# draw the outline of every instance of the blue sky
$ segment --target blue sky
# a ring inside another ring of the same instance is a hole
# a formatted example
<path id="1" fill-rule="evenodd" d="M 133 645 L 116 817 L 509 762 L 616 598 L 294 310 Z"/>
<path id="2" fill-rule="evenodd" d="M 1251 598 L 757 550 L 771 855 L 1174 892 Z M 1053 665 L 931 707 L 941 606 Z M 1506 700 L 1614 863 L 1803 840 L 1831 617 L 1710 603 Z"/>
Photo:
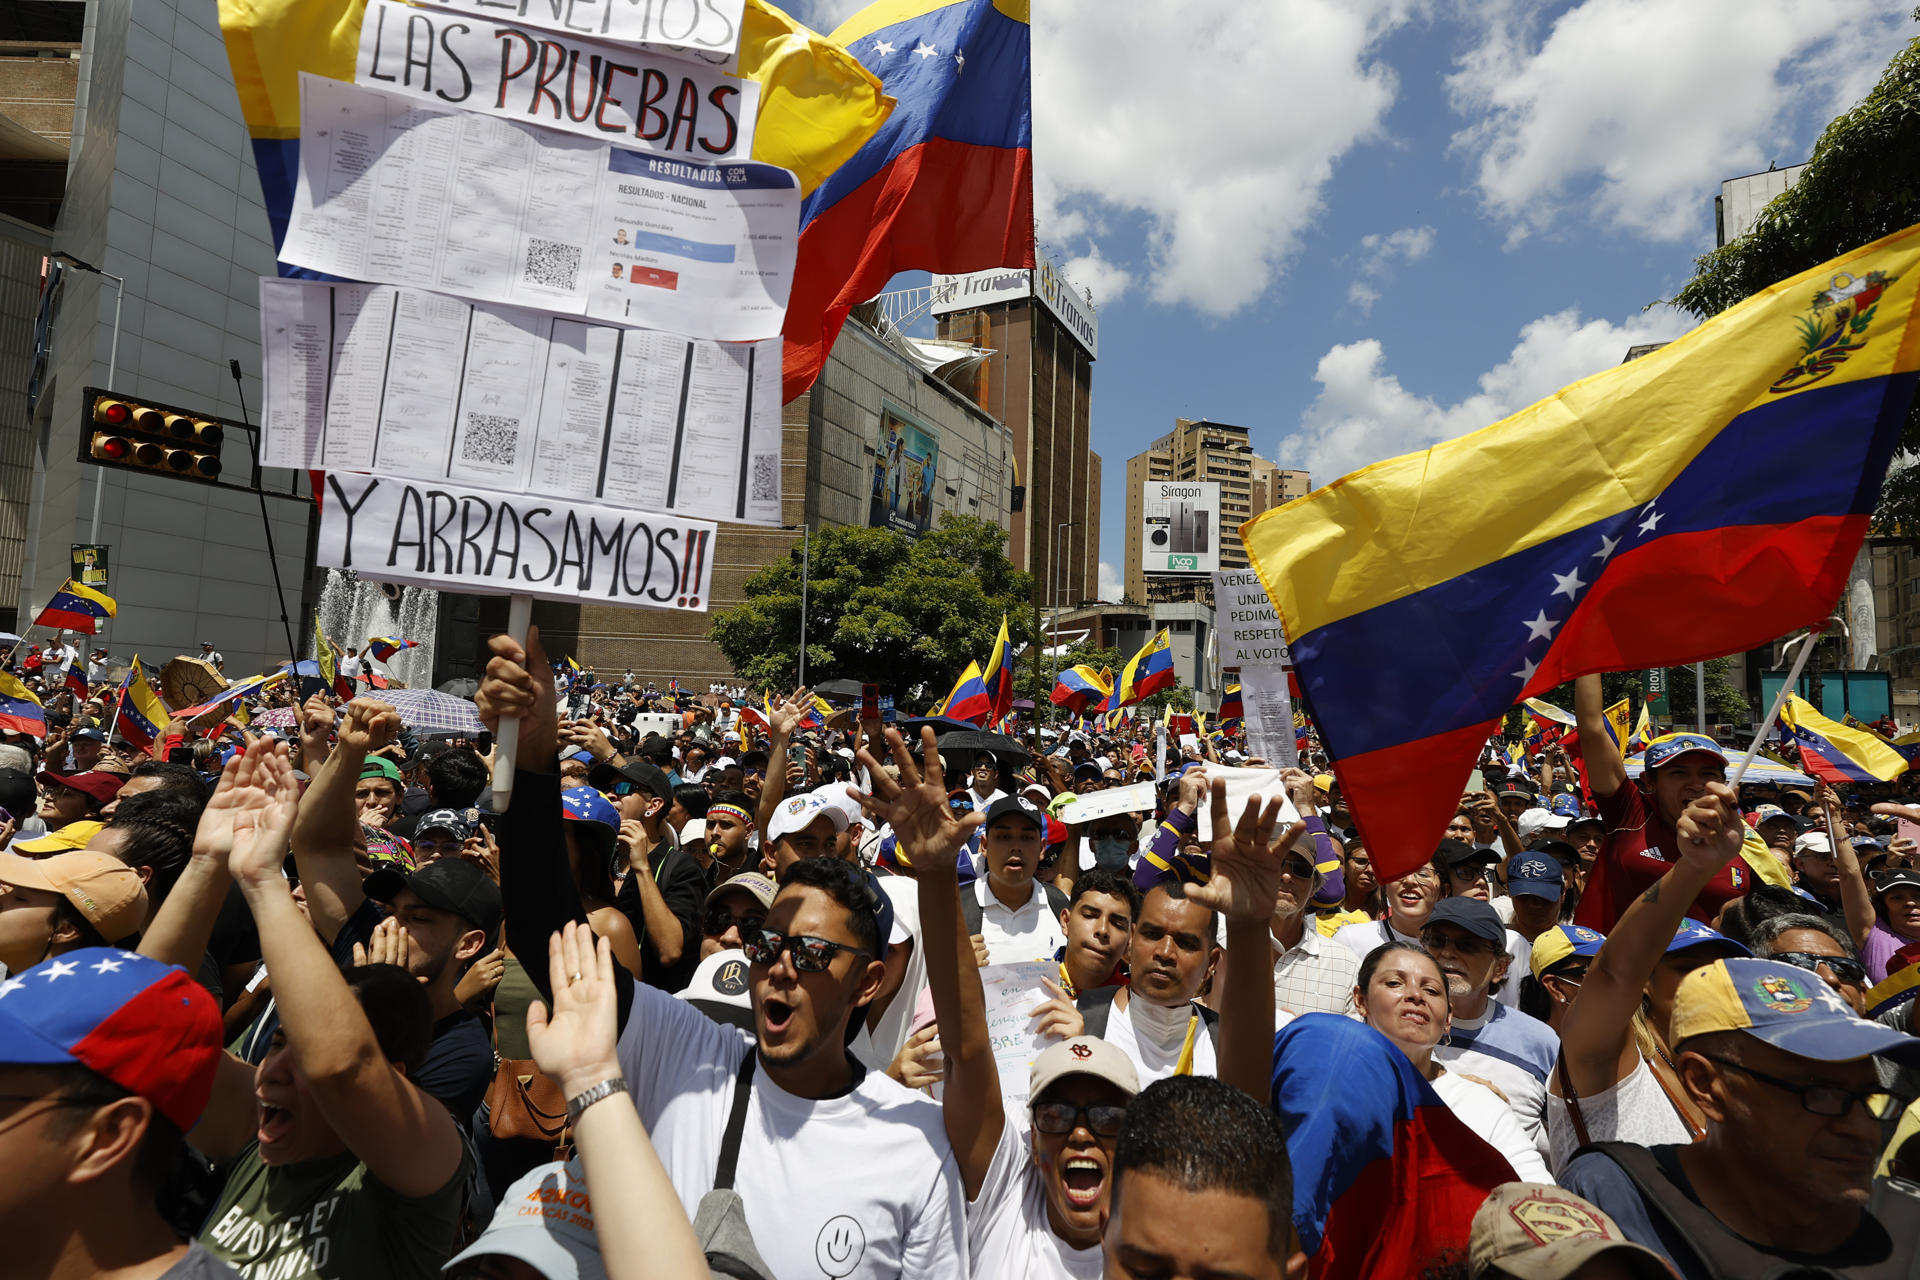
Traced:
<path id="1" fill-rule="evenodd" d="M 1693 258 L 1713 245 L 1713 202 L 1721 179 L 1802 161 L 1828 120 L 1858 100 L 1916 28 L 1909 0 L 1596 0 L 1540 6 L 1519 0 L 1187 0 L 1034 0 L 1035 166 L 1040 241 L 1096 299 L 1101 331 L 1093 394 L 1094 448 L 1103 455 L 1102 581 L 1117 582 L 1124 539 L 1123 461 L 1183 416 L 1247 425 L 1259 452 L 1324 482 L 1357 467 L 1475 429 L 1621 359 L 1630 344 L 1673 337 L 1692 322 L 1657 304 L 1690 277 Z M 860 6 L 858 0 L 806 0 L 793 10 L 825 31 Z"/>

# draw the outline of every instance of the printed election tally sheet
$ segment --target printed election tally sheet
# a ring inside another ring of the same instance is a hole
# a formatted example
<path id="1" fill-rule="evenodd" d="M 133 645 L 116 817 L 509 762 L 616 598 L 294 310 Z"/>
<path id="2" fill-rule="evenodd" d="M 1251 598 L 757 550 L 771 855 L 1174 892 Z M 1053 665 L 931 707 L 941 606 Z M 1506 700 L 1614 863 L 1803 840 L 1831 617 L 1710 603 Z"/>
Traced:
<path id="1" fill-rule="evenodd" d="M 392 286 L 302 281 L 263 277 L 260 294 L 267 393 L 261 456 L 265 465 L 379 473 L 710 519 L 772 525 L 779 523 L 780 342 L 723 343 L 603 325 L 511 307 L 473 304 L 423 290 Z"/>

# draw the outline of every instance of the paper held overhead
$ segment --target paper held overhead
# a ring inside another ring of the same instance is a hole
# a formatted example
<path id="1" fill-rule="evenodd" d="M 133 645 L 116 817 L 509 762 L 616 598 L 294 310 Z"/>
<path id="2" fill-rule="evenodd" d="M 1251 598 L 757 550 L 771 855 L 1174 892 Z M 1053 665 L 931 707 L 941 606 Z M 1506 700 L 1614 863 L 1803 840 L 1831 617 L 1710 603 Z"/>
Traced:
<path id="1" fill-rule="evenodd" d="M 381 581 L 490 594 L 521 594 L 545 599 L 703 612 L 710 606 L 714 524 L 592 504 L 474 490 L 442 483 L 369 475 L 330 472 L 323 488 L 317 555 L 320 566 L 356 570 Z"/>
<path id="2" fill-rule="evenodd" d="M 786 170 L 752 162 L 708 165 L 621 148 L 316 76 L 302 75 L 301 163 L 281 260 L 334 276 L 435 289 L 478 301 L 500 302 L 725 341 L 757 341 L 780 334 L 791 285 L 801 204 L 797 180 Z"/>
<path id="3" fill-rule="evenodd" d="M 742 25 L 744 0 L 648 0 L 642 4 L 627 0 L 488 0 L 415 0 L 416 5 L 465 13 L 490 23 L 506 20 L 568 36 L 650 46 L 649 50 L 694 58 L 725 70 L 732 70 Z"/>
<path id="4" fill-rule="evenodd" d="M 760 85 L 699 61 L 499 21 L 475 22 L 460 13 L 427 11 L 393 0 L 370 0 L 362 19 L 354 82 L 414 97 L 434 107 L 455 107 L 702 162 L 749 158 L 759 106 Z"/>
<path id="5" fill-rule="evenodd" d="M 263 464 L 333 471 L 364 471 L 633 508 L 697 518 L 777 525 L 780 499 L 779 341 L 733 345 L 644 330 L 612 328 L 510 307 L 477 306 L 425 291 L 387 286 L 263 278 L 260 297 L 266 393 L 262 453 Z"/>

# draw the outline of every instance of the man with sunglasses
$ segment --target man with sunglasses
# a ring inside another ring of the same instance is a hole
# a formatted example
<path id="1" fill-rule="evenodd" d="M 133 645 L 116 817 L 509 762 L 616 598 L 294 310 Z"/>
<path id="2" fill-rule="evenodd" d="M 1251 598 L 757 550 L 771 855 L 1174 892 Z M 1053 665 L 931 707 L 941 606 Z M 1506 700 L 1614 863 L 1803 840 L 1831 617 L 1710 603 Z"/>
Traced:
<path id="1" fill-rule="evenodd" d="M 1751 949 L 1756 957 L 1776 960 L 1813 973 L 1835 990 L 1856 1012 L 1864 1016 L 1867 1006 L 1866 993 L 1869 987 L 1866 968 L 1840 930 L 1823 917 L 1807 913 L 1791 913 L 1765 918 L 1752 932 Z"/>
<path id="2" fill-rule="evenodd" d="M 1433 1058 L 1449 1070 L 1489 1081 L 1505 1096 L 1524 1132 L 1546 1160 L 1550 1151 L 1543 1118 L 1546 1082 L 1560 1047 L 1556 1035 L 1540 1021 L 1494 999 L 1493 992 L 1508 984 L 1512 958 L 1505 949 L 1506 931 L 1492 905 L 1475 898 L 1457 897 L 1440 900 L 1420 933 L 1422 944 L 1432 953 L 1447 983 L 1452 1026 L 1447 1040 L 1433 1051 Z"/>
<path id="3" fill-rule="evenodd" d="M 722 1139 L 737 1091 L 744 1091 L 745 1118 L 734 1183 L 751 1237 L 774 1275 L 891 1280 L 906 1276 L 959 1280 L 968 1274 L 961 1187 L 937 1105 L 858 1063 L 846 1047 L 887 977 L 880 955 L 892 911 L 870 875 L 835 858 L 814 857 L 788 864 L 762 928 L 743 940 L 754 1029 L 751 1037 L 656 989 L 634 983 L 616 965 L 620 1075 L 568 1100 L 576 1107 L 616 1088 L 629 1091 L 688 1214 L 714 1185 Z M 535 627 L 524 645 L 498 635 L 476 702 L 484 721 L 508 714 L 521 716 L 521 765 L 500 835 L 509 942 L 518 954 L 536 954 L 560 923 L 585 918 L 561 845 L 558 776 L 538 771 L 554 758 L 553 677 Z M 545 991 L 547 975 L 530 965 L 529 973 Z"/>
<path id="4" fill-rule="evenodd" d="M 714 889 L 706 898 L 702 920 L 701 961 L 718 952 L 740 950 L 744 938 L 761 927 L 771 907 L 776 890 L 774 883 L 758 873 L 748 872 L 733 877 Z"/>
<path id="5" fill-rule="evenodd" d="M 1648 1147 L 1608 1142 L 1590 1148 L 1566 1165 L 1560 1183 L 1610 1214 L 1629 1238 L 1664 1255 L 1683 1280 L 1802 1274 L 1842 1277 L 1907 1277 L 1920 1245 L 1920 1198 L 1898 1193 L 1874 1197 L 1874 1172 L 1880 1149 L 1880 1117 L 1890 1104 L 1876 1073 L 1874 1055 L 1910 1062 L 1920 1059 L 1920 1041 L 1862 1019 L 1817 976 L 1771 960 L 1733 958 L 1716 961 L 1685 976 L 1676 994 L 1671 1034 L 1679 1077 L 1704 1120 L 1705 1135 L 1697 1143 Z"/>
<path id="6" fill-rule="evenodd" d="M 1357 983 L 1360 962 L 1350 949 L 1320 932 L 1306 908 L 1321 883 L 1314 866 L 1314 843 L 1304 837 L 1295 848 L 1287 851 L 1269 929 L 1273 954 L 1273 985 L 1277 1007 L 1295 1016 L 1319 1011 L 1357 1018 L 1350 996 Z M 1313 778 L 1300 769 L 1281 770 L 1281 778 L 1303 819 L 1315 819 L 1318 789 Z M 1182 778 L 1177 809 L 1191 815 L 1206 794 L 1204 775 L 1194 770 Z M 1201 778 L 1196 787 L 1189 787 L 1189 778 Z"/>

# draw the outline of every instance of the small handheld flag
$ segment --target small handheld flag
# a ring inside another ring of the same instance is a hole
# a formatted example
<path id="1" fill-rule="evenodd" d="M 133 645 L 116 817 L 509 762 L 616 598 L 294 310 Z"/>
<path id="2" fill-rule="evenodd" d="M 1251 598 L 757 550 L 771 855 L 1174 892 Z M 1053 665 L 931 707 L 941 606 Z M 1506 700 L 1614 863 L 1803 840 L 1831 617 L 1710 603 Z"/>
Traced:
<path id="1" fill-rule="evenodd" d="M 140 659 L 136 654 L 122 685 L 113 731 L 138 750 L 150 750 L 171 717 L 164 703 L 149 684 Z"/>
<path id="2" fill-rule="evenodd" d="M 383 636 L 367 638 L 366 650 L 379 662 L 387 662 L 397 653 L 417 646 L 419 642 L 396 637 Z"/>
<path id="3" fill-rule="evenodd" d="M 984 724 L 992 709 L 990 699 L 978 662 L 970 662 L 945 700 L 936 708 L 934 713 L 980 725 Z"/>
<path id="4" fill-rule="evenodd" d="M 1830 783 L 1862 783 L 1892 780 L 1907 768 L 1907 757 L 1869 732 L 1852 729 L 1829 719 L 1798 695 L 1790 695 L 1780 714 L 1780 724 L 1799 748 L 1804 771 Z"/>
<path id="5" fill-rule="evenodd" d="M 35 737 L 45 737 L 47 732 L 44 709 L 38 697 L 10 673 L 0 672 L 0 730 L 25 734 Z"/>

